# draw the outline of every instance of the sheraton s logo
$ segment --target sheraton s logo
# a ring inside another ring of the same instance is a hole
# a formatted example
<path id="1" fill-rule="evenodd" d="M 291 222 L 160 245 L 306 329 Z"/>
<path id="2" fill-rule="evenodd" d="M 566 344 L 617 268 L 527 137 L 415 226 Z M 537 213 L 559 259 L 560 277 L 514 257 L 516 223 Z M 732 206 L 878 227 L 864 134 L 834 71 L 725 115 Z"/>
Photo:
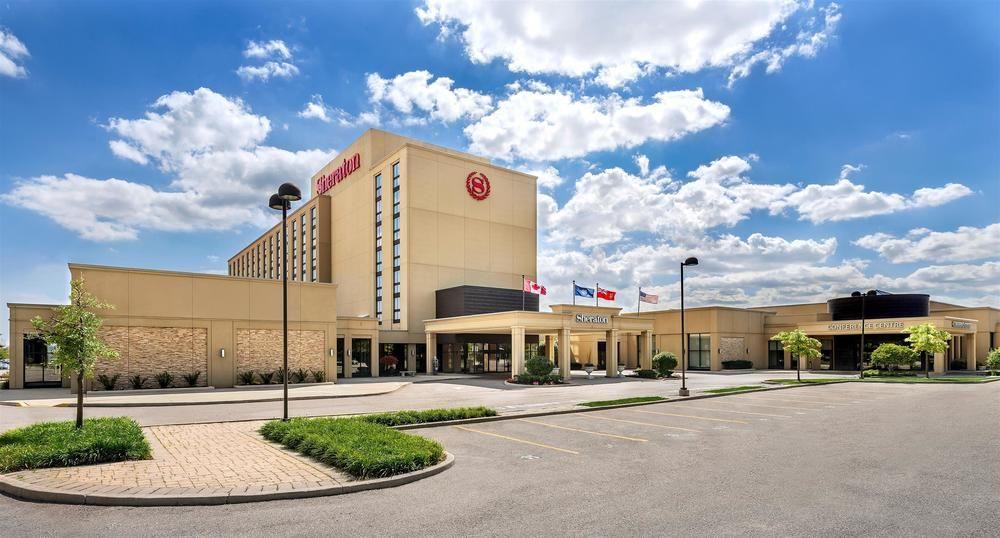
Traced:
<path id="1" fill-rule="evenodd" d="M 354 155 L 346 159 L 335 169 L 330 172 L 319 177 L 317 181 L 316 188 L 317 194 L 323 194 L 329 190 L 359 168 L 360 168 L 360 153 L 355 153 Z"/>
<path id="2" fill-rule="evenodd" d="M 467 176 L 466 187 L 468 193 L 474 200 L 481 201 L 489 197 L 491 190 L 491 185 L 489 179 L 483 174 L 479 172 L 472 172 Z"/>

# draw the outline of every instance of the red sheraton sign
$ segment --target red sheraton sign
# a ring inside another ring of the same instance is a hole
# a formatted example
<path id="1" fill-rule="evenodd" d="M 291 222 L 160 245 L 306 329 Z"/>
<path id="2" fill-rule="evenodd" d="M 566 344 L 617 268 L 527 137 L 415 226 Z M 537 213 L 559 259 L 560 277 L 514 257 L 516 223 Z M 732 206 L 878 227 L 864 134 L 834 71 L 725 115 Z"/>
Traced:
<path id="1" fill-rule="evenodd" d="M 360 153 L 355 153 L 354 155 L 344 160 L 340 166 L 330 172 L 319 177 L 316 186 L 317 194 L 323 194 L 329 190 L 359 168 L 360 168 Z"/>

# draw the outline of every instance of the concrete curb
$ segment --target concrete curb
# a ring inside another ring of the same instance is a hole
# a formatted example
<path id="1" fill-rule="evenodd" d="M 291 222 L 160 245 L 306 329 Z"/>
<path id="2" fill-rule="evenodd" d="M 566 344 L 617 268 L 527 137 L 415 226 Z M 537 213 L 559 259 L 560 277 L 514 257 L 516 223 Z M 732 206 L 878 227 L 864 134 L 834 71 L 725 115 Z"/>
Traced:
<path id="1" fill-rule="evenodd" d="M 9 475 L 0 475 L 0 492 L 19 499 L 49 503 L 112 506 L 202 506 L 303 498 L 338 495 L 400 486 L 439 474 L 453 465 L 456 457 L 452 454 L 445 451 L 445 460 L 431 467 L 392 477 L 358 481 L 339 486 L 321 487 L 260 493 L 229 494 L 231 493 L 203 494 L 198 492 L 163 495 L 90 494 L 72 492 L 38 486 L 16 479 Z"/>
<path id="2" fill-rule="evenodd" d="M 90 408 L 164 407 L 177 406 L 216 405 L 273 402 L 283 401 L 281 396 L 271 398 L 262 398 L 216 401 L 158 402 L 134 403 L 129 402 L 117 403 L 108 403 L 89 401 L 85 401 L 85 407 Z M 402 384 L 390 390 L 361 394 L 329 395 L 295 396 L 290 396 L 289 401 L 306 400 L 354 398 L 378 396 L 392 393 L 408 386 L 411 382 L 401 382 Z M 19 407 L 31 407 L 42 408 L 46 407 L 57 408 L 76 408 L 76 402 L 67 402 L 43 406 L 34 406 L 25 401 L 17 401 Z"/>

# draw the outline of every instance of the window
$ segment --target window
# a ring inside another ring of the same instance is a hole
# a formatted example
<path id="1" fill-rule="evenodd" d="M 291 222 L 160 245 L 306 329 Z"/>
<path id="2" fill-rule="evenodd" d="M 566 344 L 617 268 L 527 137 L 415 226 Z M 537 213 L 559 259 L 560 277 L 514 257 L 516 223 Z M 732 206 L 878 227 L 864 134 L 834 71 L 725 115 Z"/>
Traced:
<path id="1" fill-rule="evenodd" d="M 310 212 L 311 227 L 310 234 L 310 261 L 311 281 L 314 282 L 318 280 L 317 275 L 317 222 L 316 207 L 311 207 Z"/>
<path id="2" fill-rule="evenodd" d="M 779 341 L 768 340 L 768 368 L 773 369 L 784 369 L 784 355 L 782 343 Z"/>
<path id="3" fill-rule="evenodd" d="M 401 265 L 400 252 L 401 229 L 400 208 L 400 162 L 392 163 L 391 169 L 392 175 L 393 204 L 393 306 L 392 319 L 393 323 L 399 323 L 401 319 L 400 296 Z"/>
<path id="4" fill-rule="evenodd" d="M 290 280 L 296 280 L 297 274 L 296 268 L 297 250 L 297 236 L 296 221 L 292 219 L 291 226 L 291 253 L 287 269 Z"/>
<path id="5" fill-rule="evenodd" d="M 382 255 L 382 175 L 377 173 L 374 179 L 375 187 L 375 220 L 374 224 L 375 228 L 375 292 L 374 296 L 375 306 L 375 316 L 380 326 L 382 322 L 383 312 L 382 300 L 383 298 L 382 270 L 383 272 Z"/>
<path id="6" fill-rule="evenodd" d="M 711 353 L 711 338 L 709 334 L 702 333 L 698 334 L 688 334 L 688 367 L 694 369 L 709 369 L 711 365 L 710 359 Z"/>
<path id="7" fill-rule="evenodd" d="M 281 236 L 277 232 L 274 237 L 276 249 L 276 253 L 277 257 L 275 266 L 276 270 L 275 274 L 276 278 L 281 279 L 282 277 L 282 265 L 284 257 L 284 247 L 281 243 Z"/>

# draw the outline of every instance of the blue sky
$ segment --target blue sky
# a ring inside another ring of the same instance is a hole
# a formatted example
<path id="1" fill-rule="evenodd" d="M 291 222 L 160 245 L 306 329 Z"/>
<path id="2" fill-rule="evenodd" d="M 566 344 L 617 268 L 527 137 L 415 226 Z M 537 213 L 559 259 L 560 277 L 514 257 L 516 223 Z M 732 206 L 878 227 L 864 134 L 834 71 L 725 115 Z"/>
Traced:
<path id="1" fill-rule="evenodd" d="M 0 302 L 60 301 L 68 288 L 66 262 L 223 272 L 226 259 L 274 220 L 262 207 L 270 188 L 289 178 L 304 184 L 313 170 L 371 125 L 484 155 L 521 170 L 544 171 L 539 197 L 539 278 L 558 300 L 568 298 L 570 280 L 599 281 L 622 291 L 620 304 L 633 308 L 636 286 L 662 294 L 664 307 L 676 302 L 676 262 L 693 253 L 704 260 L 690 279 L 692 303 L 753 305 L 820 300 L 861 287 L 930 293 L 943 301 L 1000 306 L 1000 11 L 997 2 L 775 2 L 644 5 L 603 3 L 479 5 L 431 0 L 418 2 L 295 3 L 199 2 L 9 2 L 0 12 Z"/>

